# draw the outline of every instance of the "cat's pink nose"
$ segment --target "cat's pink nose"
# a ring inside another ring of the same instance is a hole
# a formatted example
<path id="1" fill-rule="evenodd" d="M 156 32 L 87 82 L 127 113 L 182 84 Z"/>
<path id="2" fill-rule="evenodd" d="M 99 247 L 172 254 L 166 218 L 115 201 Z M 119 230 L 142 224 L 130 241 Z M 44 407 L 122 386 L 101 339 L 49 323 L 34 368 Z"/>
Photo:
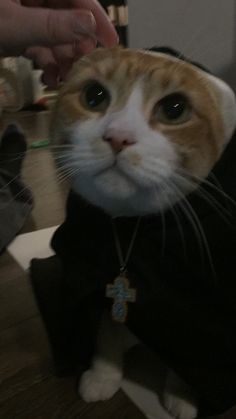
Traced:
<path id="1" fill-rule="evenodd" d="M 124 131 L 120 131 L 116 130 L 118 131 L 109 131 L 104 137 L 104 141 L 108 142 L 115 153 L 119 153 L 120 152 L 124 149 L 136 143 L 136 141 L 130 133 Z"/>

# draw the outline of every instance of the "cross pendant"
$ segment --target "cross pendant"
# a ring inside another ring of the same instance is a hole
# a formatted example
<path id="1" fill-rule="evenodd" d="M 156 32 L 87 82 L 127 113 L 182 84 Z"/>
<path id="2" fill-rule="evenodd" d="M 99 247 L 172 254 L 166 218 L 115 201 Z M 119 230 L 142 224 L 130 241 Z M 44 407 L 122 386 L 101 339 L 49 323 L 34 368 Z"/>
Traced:
<path id="1" fill-rule="evenodd" d="M 111 298 L 114 300 L 112 307 L 112 316 L 113 320 L 123 323 L 125 322 L 127 317 L 128 311 L 128 302 L 136 302 L 136 289 L 129 288 L 129 281 L 126 276 L 122 274 L 115 279 L 113 284 L 108 284 L 106 288 L 106 297 Z"/>

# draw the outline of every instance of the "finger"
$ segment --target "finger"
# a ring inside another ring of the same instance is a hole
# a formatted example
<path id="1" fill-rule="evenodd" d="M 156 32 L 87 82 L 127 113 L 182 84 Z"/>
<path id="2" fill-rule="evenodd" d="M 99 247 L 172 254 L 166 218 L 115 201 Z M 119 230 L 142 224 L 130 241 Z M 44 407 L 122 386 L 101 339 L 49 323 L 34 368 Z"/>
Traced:
<path id="1" fill-rule="evenodd" d="M 72 43 L 79 40 L 84 35 L 95 37 L 96 25 L 93 15 L 90 11 L 64 10 L 55 10 L 47 9 L 29 8 L 20 6 L 17 20 L 18 26 L 21 30 L 19 34 L 21 44 L 30 45 L 50 46 L 68 43 Z"/>
<path id="2" fill-rule="evenodd" d="M 46 5 L 46 1 L 44 0 L 21 0 L 20 3 L 25 6 L 36 7 L 42 7 Z"/>
<path id="3" fill-rule="evenodd" d="M 56 61 L 51 50 L 49 48 L 43 47 L 31 47 L 26 50 L 24 56 L 30 59 L 35 63 L 38 68 L 44 69 L 47 65 L 51 65 L 55 64 L 56 66 Z"/>
<path id="4" fill-rule="evenodd" d="M 58 65 L 60 78 L 61 80 L 65 80 L 74 62 L 80 59 L 83 55 L 88 54 L 93 51 L 96 45 L 93 41 L 88 39 L 84 39 L 83 41 L 77 43 L 66 45 L 53 47 L 52 52 L 53 50 L 53 55 Z"/>
<path id="5" fill-rule="evenodd" d="M 83 55 L 88 54 L 93 51 L 96 46 L 96 42 L 95 40 L 84 37 L 79 42 L 75 42 L 72 44 L 63 45 L 54 47 L 52 48 L 54 57 L 58 63 L 60 63 L 66 60 L 76 61 L 79 58 Z"/>
<path id="6" fill-rule="evenodd" d="M 109 47 L 116 45 L 119 41 L 118 35 L 104 10 L 100 4 L 95 0 L 74 0 L 73 5 L 84 9 L 91 10 L 96 21 L 96 25 L 97 27 L 96 31 L 97 39 L 102 46 Z"/>
<path id="7" fill-rule="evenodd" d="M 30 48 L 26 50 L 25 56 L 33 61 L 37 67 L 43 70 L 43 74 L 42 79 L 45 84 L 52 88 L 56 88 L 58 84 L 60 76 L 59 73 L 59 68 L 58 64 L 55 59 L 51 50 L 47 48 L 41 47 L 33 47 L 35 48 Z"/>
<path id="8" fill-rule="evenodd" d="M 72 43 L 67 45 L 65 45 L 53 47 L 52 51 L 54 58 L 58 65 L 60 79 L 63 80 L 65 79 L 72 66 L 74 61 L 76 60 L 75 53 Z M 78 56 L 78 52 L 76 52 L 77 58 Z"/>
<path id="9" fill-rule="evenodd" d="M 72 7 L 78 9 L 82 9 L 86 10 L 91 11 L 95 19 L 97 28 L 96 31 L 97 39 L 101 45 L 107 47 L 111 47 L 115 45 L 119 42 L 118 34 L 116 33 L 115 29 L 104 10 L 97 0 L 68 0 L 67 3 Z M 49 7 L 61 8 L 65 7 L 65 0 L 48 0 Z"/>
<path id="10" fill-rule="evenodd" d="M 94 39 L 88 38 L 82 38 L 80 42 L 77 43 L 77 45 L 75 45 L 74 50 L 77 51 L 79 56 L 84 55 L 86 55 L 92 52 L 96 47 L 97 43 Z"/>

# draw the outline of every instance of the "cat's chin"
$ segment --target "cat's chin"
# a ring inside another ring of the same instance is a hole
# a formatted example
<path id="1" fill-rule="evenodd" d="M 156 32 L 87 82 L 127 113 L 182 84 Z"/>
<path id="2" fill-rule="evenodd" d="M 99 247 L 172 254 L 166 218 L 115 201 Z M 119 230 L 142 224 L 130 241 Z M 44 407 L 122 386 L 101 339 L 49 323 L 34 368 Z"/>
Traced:
<path id="1" fill-rule="evenodd" d="M 80 195 L 91 204 L 104 210 L 104 211 L 112 216 L 127 216 L 136 215 L 136 209 L 130 203 L 134 202 L 137 194 L 137 186 L 124 176 L 123 174 L 113 170 L 107 170 L 102 172 L 91 177 L 84 176 L 76 179 L 73 183 L 73 190 Z"/>
<path id="2" fill-rule="evenodd" d="M 138 187 L 135 182 L 131 180 L 123 173 L 117 168 L 112 167 L 98 174 L 94 179 L 94 184 L 98 191 L 99 191 L 104 195 L 112 199 L 117 199 L 122 200 L 131 199 L 136 195 Z"/>
<path id="3" fill-rule="evenodd" d="M 128 217 L 135 216 L 140 216 L 155 215 L 161 212 L 167 205 L 159 194 L 157 199 L 156 190 L 151 188 L 148 190 L 147 188 L 143 189 L 121 174 L 116 176 L 110 176 L 109 172 L 107 171 L 92 179 L 84 177 L 77 178 L 73 184 L 73 189 L 77 194 L 81 196 L 92 205 L 101 209 L 108 214 L 114 217 L 119 217 L 124 216 Z"/>

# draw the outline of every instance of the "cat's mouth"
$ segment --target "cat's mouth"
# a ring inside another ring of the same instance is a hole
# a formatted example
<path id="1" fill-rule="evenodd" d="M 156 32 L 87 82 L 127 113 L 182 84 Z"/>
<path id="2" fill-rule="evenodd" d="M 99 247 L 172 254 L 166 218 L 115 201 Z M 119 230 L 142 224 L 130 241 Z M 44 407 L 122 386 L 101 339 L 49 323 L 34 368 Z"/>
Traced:
<path id="1" fill-rule="evenodd" d="M 120 167 L 118 163 L 117 158 L 115 158 L 114 161 L 105 167 L 99 170 L 96 174 L 96 176 L 99 176 L 109 172 L 111 172 L 113 171 L 122 175 L 125 176 L 125 174 L 121 168 Z"/>
<path id="2" fill-rule="evenodd" d="M 99 168 L 94 175 L 95 178 L 102 181 L 106 179 L 106 182 L 109 178 L 111 179 L 115 179 L 117 184 L 120 183 L 120 185 L 128 184 L 136 189 L 142 187 L 142 182 L 140 182 L 140 175 L 138 175 L 139 170 L 137 170 L 137 166 L 135 171 L 129 155 L 129 158 L 122 158 L 121 153 L 114 156 L 111 162 L 107 162 L 106 166 Z M 149 185 L 145 184 L 145 188 Z"/>

